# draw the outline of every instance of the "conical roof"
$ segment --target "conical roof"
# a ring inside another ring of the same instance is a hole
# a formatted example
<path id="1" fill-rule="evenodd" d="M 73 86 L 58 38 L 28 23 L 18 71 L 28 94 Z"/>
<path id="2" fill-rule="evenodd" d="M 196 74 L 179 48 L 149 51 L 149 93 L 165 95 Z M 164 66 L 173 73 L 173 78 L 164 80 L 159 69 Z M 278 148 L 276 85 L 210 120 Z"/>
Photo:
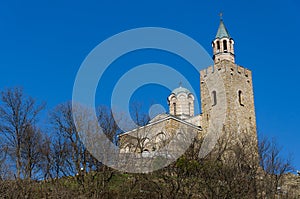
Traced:
<path id="1" fill-rule="evenodd" d="M 216 36 L 216 40 L 217 38 L 220 39 L 225 37 L 230 38 L 231 38 L 227 29 L 224 24 L 223 20 L 221 18 L 220 23 Z"/>

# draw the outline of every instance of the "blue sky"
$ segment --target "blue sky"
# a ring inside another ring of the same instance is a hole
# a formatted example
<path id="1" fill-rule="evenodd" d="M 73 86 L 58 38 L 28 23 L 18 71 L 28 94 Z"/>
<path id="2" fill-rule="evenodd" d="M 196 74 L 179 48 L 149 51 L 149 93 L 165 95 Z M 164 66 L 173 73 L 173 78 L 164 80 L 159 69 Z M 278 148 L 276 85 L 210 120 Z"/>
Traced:
<path id="1" fill-rule="evenodd" d="M 223 11 L 225 24 L 235 41 L 236 63 L 253 70 L 253 79 L 258 132 L 276 139 L 283 148 L 284 154 L 292 153 L 294 158 L 294 165 L 300 170 L 300 157 L 299 153 L 300 133 L 299 129 L 300 117 L 300 106 L 299 102 L 300 94 L 299 73 L 300 75 L 299 48 L 300 17 L 298 11 L 300 4 L 299 0 L 271 1 L 248 0 L 240 1 L 229 0 L 225 1 L 210 0 L 202 1 L 197 0 L 182 1 L 176 0 L 168 1 L 129 1 L 61 1 L 57 0 L 39 1 L 13 1 L 0 1 L 0 89 L 17 86 L 22 86 L 27 94 L 47 103 L 48 111 L 60 103 L 71 100 L 74 80 L 77 72 L 82 62 L 91 50 L 102 41 L 115 34 L 133 28 L 152 26 L 174 29 L 191 37 L 197 41 L 211 54 L 211 43 L 216 33 L 219 23 L 218 12 Z M 115 62 L 125 66 L 119 71 L 125 71 L 137 64 L 146 63 L 153 60 L 174 66 L 179 68 L 185 65 L 183 61 L 164 52 L 152 51 L 132 53 Z M 166 100 L 169 90 L 158 86 L 140 88 L 135 94 L 136 100 L 145 100 L 145 104 L 153 101 L 167 104 Z M 101 90 L 104 94 L 109 93 L 118 75 L 108 73 L 106 90 Z M 182 70 L 196 82 L 198 77 L 192 77 L 192 70 Z M 154 94 L 142 96 L 148 88 Z"/>

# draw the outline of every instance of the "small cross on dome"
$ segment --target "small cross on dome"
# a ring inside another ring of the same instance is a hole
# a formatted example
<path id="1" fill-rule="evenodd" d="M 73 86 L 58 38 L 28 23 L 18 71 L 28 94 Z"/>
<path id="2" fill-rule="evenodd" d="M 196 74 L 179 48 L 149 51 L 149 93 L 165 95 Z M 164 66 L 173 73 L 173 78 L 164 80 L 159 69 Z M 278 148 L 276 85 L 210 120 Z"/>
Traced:
<path id="1" fill-rule="evenodd" d="M 182 81 L 179 82 L 179 87 L 182 87 Z"/>

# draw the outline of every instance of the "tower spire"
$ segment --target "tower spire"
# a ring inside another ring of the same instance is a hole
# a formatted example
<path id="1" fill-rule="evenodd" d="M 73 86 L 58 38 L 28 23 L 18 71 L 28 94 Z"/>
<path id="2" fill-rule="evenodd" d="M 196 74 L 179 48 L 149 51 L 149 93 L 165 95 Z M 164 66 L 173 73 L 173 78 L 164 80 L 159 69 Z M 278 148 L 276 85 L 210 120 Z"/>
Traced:
<path id="1" fill-rule="evenodd" d="M 213 53 L 213 58 L 215 63 L 216 63 L 223 60 L 228 60 L 234 62 L 235 62 L 234 55 L 234 42 L 229 33 L 223 21 L 223 14 L 222 12 L 219 14 L 220 18 L 220 22 L 216 36 L 213 42 L 212 41 Z"/>
<path id="2" fill-rule="evenodd" d="M 215 38 L 217 38 L 221 39 L 225 37 L 230 38 L 231 38 L 229 33 L 226 27 L 225 26 L 224 22 L 223 21 L 223 15 L 224 14 L 220 13 L 220 22 L 218 30 Z"/>

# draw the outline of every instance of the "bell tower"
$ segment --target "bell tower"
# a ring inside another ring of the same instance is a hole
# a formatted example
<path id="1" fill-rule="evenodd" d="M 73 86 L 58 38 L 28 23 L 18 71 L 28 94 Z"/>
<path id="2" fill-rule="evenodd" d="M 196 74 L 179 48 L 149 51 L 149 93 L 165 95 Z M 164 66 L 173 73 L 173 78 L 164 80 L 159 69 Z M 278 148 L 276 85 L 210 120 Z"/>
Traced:
<path id="1" fill-rule="evenodd" d="M 221 139 L 225 139 L 232 144 L 247 142 L 248 144 L 247 155 L 252 153 L 255 157 L 257 153 L 257 143 L 256 124 L 253 87 L 252 82 L 252 73 L 250 70 L 236 64 L 235 62 L 234 45 L 234 41 L 225 26 L 222 18 L 221 18 L 218 30 L 215 38 L 212 43 L 214 65 L 200 71 L 201 106 L 202 112 L 202 126 L 204 135 L 208 131 L 211 120 L 215 122 L 216 120 L 214 113 L 218 115 L 223 111 L 226 116 L 222 124 L 222 135 Z"/>
<path id="2" fill-rule="evenodd" d="M 213 42 L 212 41 L 213 55 L 213 59 L 216 64 L 222 60 L 226 60 L 230 61 L 234 63 L 235 62 L 234 47 L 234 41 L 231 37 L 228 31 L 225 26 L 224 22 L 223 21 L 222 14 L 220 14 L 220 22 L 218 30 L 215 38 Z"/>

